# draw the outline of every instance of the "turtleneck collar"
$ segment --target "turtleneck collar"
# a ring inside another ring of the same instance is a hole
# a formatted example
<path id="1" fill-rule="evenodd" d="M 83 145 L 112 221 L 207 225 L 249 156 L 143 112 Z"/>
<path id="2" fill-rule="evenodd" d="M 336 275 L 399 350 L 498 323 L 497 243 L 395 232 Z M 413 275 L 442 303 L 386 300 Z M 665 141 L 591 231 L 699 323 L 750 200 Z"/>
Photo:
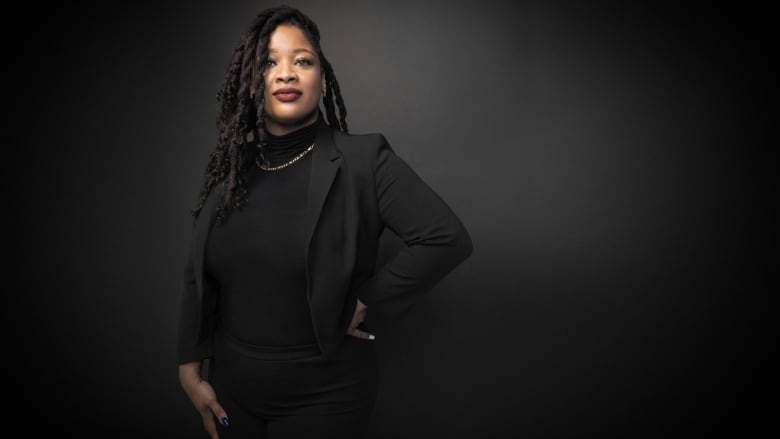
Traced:
<path id="1" fill-rule="evenodd" d="M 286 162 L 290 160 L 314 143 L 319 126 L 323 123 L 323 116 L 319 111 L 317 120 L 313 123 L 286 134 L 278 136 L 266 132 L 267 145 L 262 149 L 262 153 L 266 160 L 273 166 Z"/>

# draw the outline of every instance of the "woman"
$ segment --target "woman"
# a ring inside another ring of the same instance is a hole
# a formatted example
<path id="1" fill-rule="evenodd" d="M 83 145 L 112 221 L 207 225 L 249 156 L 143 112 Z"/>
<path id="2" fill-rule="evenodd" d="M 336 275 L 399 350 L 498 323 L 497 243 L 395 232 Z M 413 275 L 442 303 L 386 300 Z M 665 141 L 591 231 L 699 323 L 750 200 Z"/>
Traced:
<path id="1" fill-rule="evenodd" d="M 473 252 L 469 234 L 451 209 L 396 155 L 381 134 L 347 135 L 346 110 L 334 72 L 321 50 L 317 25 L 297 9 L 277 6 L 259 14 L 234 51 L 219 97 L 218 143 L 209 160 L 197 207 L 193 210 L 194 226 L 181 301 L 178 347 L 180 384 L 199 412 L 210 437 L 271 438 L 312 437 L 359 438 L 365 433 L 376 395 L 377 373 L 374 341 L 363 322 L 369 308 L 392 318 L 406 311 L 420 294 L 431 288 Z M 407 244 L 383 267 L 376 267 L 379 238 L 386 226 Z"/>

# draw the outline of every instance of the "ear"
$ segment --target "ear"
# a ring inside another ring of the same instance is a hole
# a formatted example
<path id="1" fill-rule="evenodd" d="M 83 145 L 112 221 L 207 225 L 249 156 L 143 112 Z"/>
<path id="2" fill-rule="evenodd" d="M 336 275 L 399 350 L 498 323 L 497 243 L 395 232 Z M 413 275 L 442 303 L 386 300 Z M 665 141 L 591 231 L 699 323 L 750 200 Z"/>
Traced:
<path id="1" fill-rule="evenodd" d="M 321 85 L 322 95 L 325 95 L 327 91 L 327 84 L 326 79 L 324 74 L 323 73 L 321 80 Z"/>

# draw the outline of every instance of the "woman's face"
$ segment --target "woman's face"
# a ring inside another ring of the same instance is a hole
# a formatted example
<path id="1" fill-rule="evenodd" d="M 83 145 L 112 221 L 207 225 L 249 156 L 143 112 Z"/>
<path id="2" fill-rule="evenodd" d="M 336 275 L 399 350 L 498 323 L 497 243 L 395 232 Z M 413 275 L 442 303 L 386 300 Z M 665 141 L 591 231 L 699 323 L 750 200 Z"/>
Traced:
<path id="1" fill-rule="evenodd" d="M 325 81 L 316 52 L 301 29 L 294 25 L 285 24 L 278 26 L 270 36 L 268 46 L 269 55 L 264 74 L 265 87 L 264 96 L 265 101 L 264 108 L 266 130 L 273 135 L 282 135 L 314 122 L 318 116 L 320 99 L 325 88 Z"/>

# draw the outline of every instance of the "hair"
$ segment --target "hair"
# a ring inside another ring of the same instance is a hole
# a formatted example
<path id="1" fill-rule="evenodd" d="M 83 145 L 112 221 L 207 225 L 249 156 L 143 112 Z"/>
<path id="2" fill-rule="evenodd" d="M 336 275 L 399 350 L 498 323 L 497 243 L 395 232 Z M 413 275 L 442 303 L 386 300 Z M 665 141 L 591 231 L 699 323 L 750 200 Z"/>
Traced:
<path id="1" fill-rule="evenodd" d="M 268 56 L 268 43 L 270 36 L 279 25 L 291 24 L 301 29 L 316 52 L 326 81 L 326 90 L 323 99 L 327 123 L 347 133 L 346 110 L 337 79 L 321 48 L 318 27 L 310 18 L 295 8 L 282 6 L 266 9 L 259 13 L 249 28 L 241 37 L 233 52 L 223 83 L 217 95 L 218 114 L 217 118 L 218 138 L 216 147 L 209 158 L 197 205 L 191 212 L 194 221 L 199 215 L 210 192 L 219 184 L 223 184 L 222 198 L 217 208 L 217 222 L 223 222 L 233 209 L 238 209 L 247 204 L 247 188 L 242 174 L 255 160 L 266 144 L 266 133 L 264 125 L 264 96 L 265 82 L 263 76 Z M 250 132 L 258 147 L 251 147 L 248 137 Z"/>

